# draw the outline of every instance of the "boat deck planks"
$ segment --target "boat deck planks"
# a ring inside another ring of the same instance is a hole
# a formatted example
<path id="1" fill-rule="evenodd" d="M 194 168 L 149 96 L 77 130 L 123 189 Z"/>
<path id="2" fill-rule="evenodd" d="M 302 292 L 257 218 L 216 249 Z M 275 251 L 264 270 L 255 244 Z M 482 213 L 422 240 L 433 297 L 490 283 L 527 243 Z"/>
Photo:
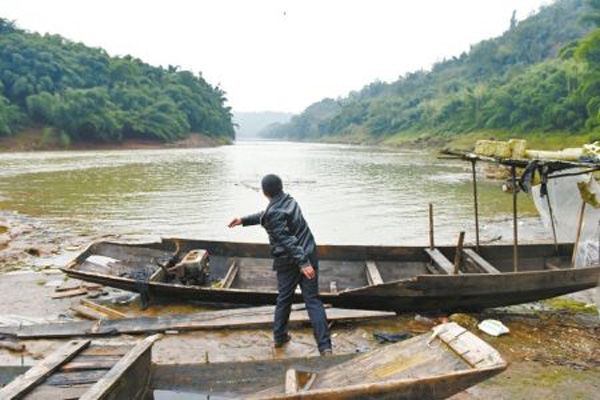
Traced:
<path id="1" fill-rule="evenodd" d="M 85 399 L 83 400 L 129 398 L 133 400 L 140 399 L 147 387 L 150 374 L 150 350 L 152 345 L 161 335 L 153 335 L 133 345 L 90 344 L 90 340 L 73 340 L 65 344 L 0 390 L 0 398 L 8 400 L 13 399 Z"/>
<path id="2" fill-rule="evenodd" d="M 384 282 L 382 278 L 377 265 L 375 261 L 370 260 L 366 260 L 366 270 L 368 281 L 370 285 L 376 285 L 383 284 Z"/>

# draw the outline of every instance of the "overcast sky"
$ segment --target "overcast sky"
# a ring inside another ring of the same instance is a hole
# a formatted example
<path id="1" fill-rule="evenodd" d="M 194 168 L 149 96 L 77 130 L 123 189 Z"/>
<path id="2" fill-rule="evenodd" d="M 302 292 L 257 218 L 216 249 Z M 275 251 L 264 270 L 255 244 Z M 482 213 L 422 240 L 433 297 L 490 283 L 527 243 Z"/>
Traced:
<path id="1" fill-rule="evenodd" d="M 500 34 L 508 28 L 512 11 L 517 9 L 517 18 L 521 20 L 550 0 L 369 0 L 361 1 L 339 0 L 227 0 L 209 1 L 195 0 L 0 0 L 0 17 L 16 20 L 20 27 L 32 31 L 58 33 L 70 39 L 105 48 L 112 55 L 130 54 L 154 65 L 177 65 L 195 72 L 201 71 L 208 82 L 223 87 L 234 111 L 254 111 L 269 110 L 299 112 L 311 103 L 326 97 L 342 96 L 375 80 L 393 81 L 406 72 L 430 67 L 432 63 L 468 50 L 471 44 Z"/>

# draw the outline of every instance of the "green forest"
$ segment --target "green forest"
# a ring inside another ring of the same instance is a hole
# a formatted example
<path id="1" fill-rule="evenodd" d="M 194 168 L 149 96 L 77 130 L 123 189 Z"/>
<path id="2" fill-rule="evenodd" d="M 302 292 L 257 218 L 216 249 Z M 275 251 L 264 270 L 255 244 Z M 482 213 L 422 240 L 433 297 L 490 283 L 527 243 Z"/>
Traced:
<path id="1" fill-rule="evenodd" d="M 408 73 L 392 83 L 374 82 L 344 98 L 336 99 L 329 98 L 313 104 L 286 124 L 271 125 L 262 132 L 263 136 L 296 140 L 321 140 L 331 138 L 358 137 L 382 140 L 420 133 L 445 138 L 451 138 L 468 132 L 483 131 L 487 132 L 502 131 L 522 134 L 555 132 L 565 136 L 600 131 L 600 0 L 559 0 L 519 23 L 514 16 L 507 24 L 507 31 L 499 37 L 484 41 L 472 46 L 469 52 L 435 64 L 430 71 L 419 71 Z"/>
<path id="2" fill-rule="evenodd" d="M 168 142 L 184 138 L 192 131 L 216 137 L 234 138 L 231 109 L 225 105 L 225 93 L 218 87 L 213 87 L 199 75 L 171 66 L 167 68 L 151 66 L 131 56 L 111 57 L 102 48 L 92 48 L 57 35 L 30 33 L 18 28 L 14 22 L 0 18 L 0 136 L 15 135 L 27 127 L 38 126 L 49 128 L 67 143 L 71 141 L 98 141 L 113 142 L 128 139 L 150 139 Z"/>

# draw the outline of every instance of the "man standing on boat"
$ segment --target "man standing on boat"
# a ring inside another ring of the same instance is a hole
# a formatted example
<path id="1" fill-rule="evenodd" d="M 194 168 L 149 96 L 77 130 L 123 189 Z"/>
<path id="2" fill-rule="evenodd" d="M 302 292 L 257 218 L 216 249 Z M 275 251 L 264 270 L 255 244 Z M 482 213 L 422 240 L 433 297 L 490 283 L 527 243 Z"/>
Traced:
<path id="1" fill-rule="evenodd" d="M 227 225 L 231 228 L 239 225 L 248 226 L 261 224 L 267 230 L 271 247 L 271 253 L 274 259 L 272 268 L 277 272 L 278 292 L 274 320 L 274 347 L 280 348 L 292 339 L 288 331 L 288 324 L 295 288 L 300 285 L 306 308 L 310 318 L 315 338 L 321 355 L 331 355 L 332 347 L 324 307 L 318 296 L 318 263 L 315 240 L 298 204 L 290 195 L 283 192 L 282 180 L 276 175 L 269 174 L 264 177 L 261 182 L 263 193 L 270 202 L 264 211 L 241 218 L 235 218 Z"/>

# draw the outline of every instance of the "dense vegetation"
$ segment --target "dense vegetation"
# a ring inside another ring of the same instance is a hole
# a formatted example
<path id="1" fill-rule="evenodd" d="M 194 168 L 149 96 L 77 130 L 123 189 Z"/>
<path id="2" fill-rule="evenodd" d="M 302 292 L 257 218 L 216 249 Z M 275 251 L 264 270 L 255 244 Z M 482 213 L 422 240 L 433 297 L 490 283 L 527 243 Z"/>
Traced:
<path id="1" fill-rule="evenodd" d="M 559 0 L 518 24 L 513 16 L 508 30 L 500 37 L 483 41 L 472 47 L 469 52 L 434 65 L 430 72 L 420 71 L 409 73 L 392 83 L 375 82 L 341 99 L 326 99 L 310 106 L 288 124 L 271 126 L 262 133 L 267 136 L 311 140 L 332 136 L 351 136 L 378 138 L 422 132 L 442 136 L 452 136 L 461 133 L 482 130 L 502 130 L 516 132 L 592 132 L 600 127 L 600 29 L 591 30 L 600 24 L 600 0 Z"/>
<path id="2" fill-rule="evenodd" d="M 151 66 L 131 56 L 111 57 L 102 49 L 86 47 L 57 35 L 41 35 L 23 31 L 10 21 L 0 18 L 0 135 L 11 135 L 31 124 L 53 127 L 64 139 L 114 141 L 130 138 L 145 138 L 171 141 L 185 137 L 191 132 L 199 132 L 215 136 L 234 137 L 231 109 L 225 106 L 225 94 L 220 88 L 211 86 L 199 75 L 170 66 L 166 68 Z"/>

